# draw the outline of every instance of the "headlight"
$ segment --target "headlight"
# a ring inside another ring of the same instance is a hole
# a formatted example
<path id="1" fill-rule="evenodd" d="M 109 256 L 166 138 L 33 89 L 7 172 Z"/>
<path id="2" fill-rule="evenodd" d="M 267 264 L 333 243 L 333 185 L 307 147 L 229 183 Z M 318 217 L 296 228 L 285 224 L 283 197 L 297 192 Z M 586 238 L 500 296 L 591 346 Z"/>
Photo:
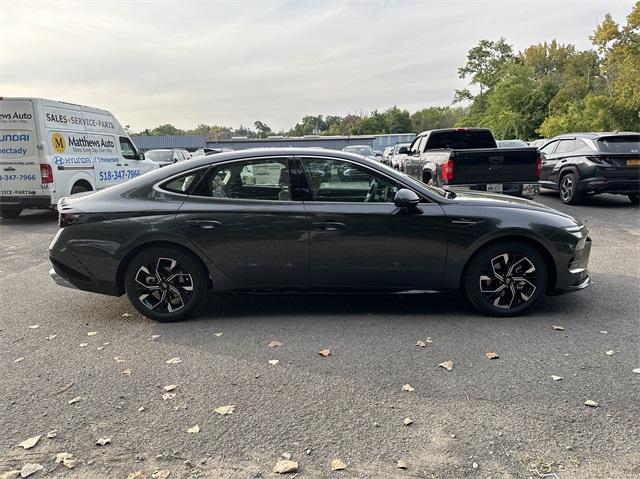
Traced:
<path id="1" fill-rule="evenodd" d="M 588 236 L 588 231 L 584 225 L 573 225 L 563 228 L 572 235 L 578 239 L 578 241 L 575 247 L 576 251 L 583 249 L 586 243 Z"/>

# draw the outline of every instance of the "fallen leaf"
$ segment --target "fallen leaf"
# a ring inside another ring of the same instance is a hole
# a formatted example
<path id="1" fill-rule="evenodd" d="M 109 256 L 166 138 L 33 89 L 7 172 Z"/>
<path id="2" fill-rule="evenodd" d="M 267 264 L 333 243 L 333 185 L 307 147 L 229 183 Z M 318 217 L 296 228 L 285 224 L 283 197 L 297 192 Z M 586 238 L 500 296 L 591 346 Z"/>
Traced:
<path id="1" fill-rule="evenodd" d="M 591 400 L 588 400 L 584 402 L 584 405 L 595 408 L 599 406 L 599 403 L 595 401 Z"/>
<path id="2" fill-rule="evenodd" d="M 288 452 L 286 452 L 282 454 L 282 457 L 285 459 L 290 460 L 292 456 L 292 454 Z"/>
<path id="3" fill-rule="evenodd" d="M 110 342 L 104 342 L 103 345 L 106 346 L 110 344 Z"/>
<path id="4" fill-rule="evenodd" d="M 175 384 L 171 384 L 169 385 L 165 385 L 163 389 L 168 392 L 175 390 L 178 386 Z"/>
<path id="5" fill-rule="evenodd" d="M 97 351 L 98 350 L 100 351 L 104 349 L 104 346 L 100 346 L 102 347 L 97 347 Z"/>
<path id="6" fill-rule="evenodd" d="M 74 468 L 77 464 L 78 461 L 75 459 L 73 459 L 73 454 L 62 452 L 64 453 L 60 453 L 56 454 L 55 461 L 58 464 L 62 464 L 66 467 L 70 469 Z"/>
<path id="7" fill-rule="evenodd" d="M 613 350 L 609 350 L 604 353 L 608 356 L 612 356 L 616 354 L 617 353 Z"/>
<path id="8" fill-rule="evenodd" d="M 52 430 L 47 433 L 47 438 L 51 439 L 57 437 L 57 430 Z"/>
<path id="9" fill-rule="evenodd" d="M 598 331 L 603 334 L 608 334 L 608 331 L 600 330 L 602 331 Z"/>
<path id="10" fill-rule="evenodd" d="M 80 342 L 79 347 L 87 347 L 88 345 L 88 343 L 81 343 Z"/>
<path id="11" fill-rule="evenodd" d="M 213 334 L 215 335 L 213 336 L 219 337 L 223 336 L 224 333 L 222 332 L 217 332 Z"/>
<path id="12" fill-rule="evenodd" d="M 499 356 L 496 352 L 490 351 L 489 352 L 485 352 L 485 356 L 489 359 L 498 359 L 499 357 Z"/>
<path id="13" fill-rule="evenodd" d="M 146 476 L 144 472 L 145 471 L 139 470 L 128 474 L 127 479 L 146 479 Z"/>
<path id="14" fill-rule="evenodd" d="M 138 412 L 142 412 L 146 409 L 142 406 L 138 408 L 137 410 Z"/>
<path id="15" fill-rule="evenodd" d="M 279 460 L 275 465 L 273 469 L 273 473 L 283 474 L 292 472 L 296 472 L 298 469 L 298 462 L 289 460 Z"/>
<path id="16" fill-rule="evenodd" d="M 16 359 L 15 358 L 14 363 L 19 363 L 25 360 L 25 358 L 24 357 L 20 357 Z"/>
<path id="17" fill-rule="evenodd" d="M 408 426 L 412 424 L 414 422 L 408 417 L 407 417 L 403 420 L 403 424 L 406 426 Z"/>
<path id="18" fill-rule="evenodd" d="M 166 393 L 162 395 L 162 399 L 165 401 L 169 400 L 175 397 L 177 395 L 174 393 Z"/>
<path id="19" fill-rule="evenodd" d="M 331 353 L 330 349 L 326 348 L 328 349 L 323 349 L 318 352 L 318 354 L 324 357 L 327 357 L 331 355 Z"/>
<path id="20" fill-rule="evenodd" d="M 31 325 L 27 327 L 30 329 L 38 329 L 39 327 L 39 325 L 35 324 L 36 325 Z"/>
<path id="21" fill-rule="evenodd" d="M 109 437 L 101 437 L 96 440 L 96 445 L 101 446 L 107 445 L 107 444 L 111 443 L 111 438 Z"/>
<path id="22" fill-rule="evenodd" d="M 180 358 L 178 357 L 174 357 L 165 361 L 166 364 L 177 364 L 182 362 Z"/>
<path id="23" fill-rule="evenodd" d="M 18 444 L 18 447 L 22 447 L 24 449 L 29 449 L 33 447 L 37 444 L 41 437 L 41 435 L 37 435 L 29 438 L 25 440 Z"/>
<path id="24" fill-rule="evenodd" d="M 273 360 L 268 360 L 268 363 L 272 365 L 275 365 L 279 363 L 279 360 L 275 359 Z"/>
<path id="25" fill-rule="evenodd" d="M 0 473 L 0 479 L 15 479 L 19 476 L 21 471 L 19 470 L 11 470 L 3 473 Z"/>
<path id="26" fill-rule="evenodd" d="M 89 331 L 91 332 L 87 332 L 87 336 L 94 336 L 98 334 L 96 331 Z"/>
<path id="27" fill-rule="evenodd" d="M 120 357 L 115 357 L 113 358 L 117 363 L 121 363 L 127 361 L 125 360 Z"/>
<path id="28" fill-rule="evenodd" d="M 157 334 L 155 334 L 151 336 L 148 340 L 150 341 L 154 341 L 154 340 L 159 338 L 161 336 Z"/>
<path id="29" fill-rule="evenodd" d="M 275 348 L 279 347 L 283 345 L 284 344 L 278 341 L 274 340 L 275 341 L 271 341 L 267 346 L 271 348 Z"/>
<path id="30" fill-rule="evenodd" d="M 335 471 L 336 470 L 343 470 L 347 468 L 346 464 L 339 459 L 333 459 L 331 462 L 331 470 Z"/>
<path id="31" fill-rule="evenodd" d="M 474 469 L 478 469 L 479 466 L 477 462 L 473 462 L 472 464 L 472 468 Z"/>
<path id="32" fill-rule="evenodd" d="M 402 386 L 402 389 L 403 391 L 412 392 L 415 390 L 410 384 L 406 384 Z"/>
<path id="33" fill-rule="evenodd" d="M 559 381 L 563 379 L 561 376 L 553 375 L 551 375 L 552 380 L 555 381 Z"/>
<path id="34" fill-rule="evenodd" d="M 128 368 L 129 369 L 125 369 L 123 372 L 124 375 L 131 376 L 132 372 L 133 372 L 132 369 Z"/>
<path id="35" fill-rule="evenodd" d="M 196 434 L 200 432 L 200 429 L 198 425 L 194 425 L 193 427 L 187 429 L 187 433 L 194 434 Z"/>
<path id="36" fill-rule="evenodd" d="M 124 313 L 120 316 L 123 317 L 129 317 L 133 316 L 133 314 L 131 313 L 126 312 L 128 313 Z"/>
<path id="37" fill-rule="evenodd" d="M 452 360 L 448 360 L 439 364 L 438 366 L 446 369 L 450 372 L 453 368 L 453 362 Z"/>
<path id="38" fill-rule="evenodd" d="M 407 469 L 407 465 L 405 461 L 401 460 L 399 460 L 397 461 L 397 465 L 396 467 L 400 469 Z"/>
<path id="39" fill-rule="evenodd" d="M 224 405 L 226 406 L 221 406 L 215 409 L 213 410 L 220 415 L 228 415 L 233 413 L 235 408 L 235 405 Z"/>
<path id="40" fill-rule="evenodd" d="M 564 327 L 557 325 L 552 325 L 552 329 L 555 330 L 560 331 L 564 331 Z"/>
<path id="41" fill-rule="evenodd" d="M 166 479 L 168 478 L 170 474 L 170 470 L 160 469 L 156 469 L 152 474 L 152 478 L 155 479 Z"/>
<path id="42" fill-rule="evenodd" d="M 70 405 L 78 402 L 81 401 L 82 398 L 79 396 L 80 397 L 76 397 L 68 401 L 69 406 Z"/>
<path id="43" fill-rule="evenodd" d="M 53 335 L 46 336 L 46 338 L 44 339 L 50 340 L 55 339 L 57 336 L 57 334 L 51 334 Z"/>
<path id="44" fill-rule="evenodd" d="M 632 372 L 638 374 L 640 374 L 640 368 L 635 368 L 637 369 L 633 369 Z"/>
<path id="45" fill-rule="evenodd" d="M 28 477 L 44 468 L 41 464 L 33 463 L 25 463 L 20 472 L 20 478 L 24 478 Z"/>

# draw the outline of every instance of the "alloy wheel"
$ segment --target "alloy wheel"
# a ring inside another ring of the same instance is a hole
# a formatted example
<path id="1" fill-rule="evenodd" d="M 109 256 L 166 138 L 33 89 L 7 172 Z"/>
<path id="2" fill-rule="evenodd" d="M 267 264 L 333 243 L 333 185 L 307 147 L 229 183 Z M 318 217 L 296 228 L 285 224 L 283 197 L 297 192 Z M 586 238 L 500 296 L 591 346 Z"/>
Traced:
<path id="1" fill-rule="evenodd" d="M 485 267 L 479 279 L 480 292 L 488 303 L 497 308 L 508 310 L 525 304 L 533 297 L 537 289 L 537 270 L 532 260 L 523 255 L 508 252 L 501 254 L 492 258 Z"/>
<path id="2" fill-rule="evenodd" d="M 566 175 L 562 180 L 561 185 L 561 194 L 563 201 L 567 202 L 572 198 L 574 191 L 575 185 L 573 180 L 570 175 Z"/>
<path id="3" fill-rule="evenodd" d="M 135 276 L 136 295 L 141 303 L 151 310 L 163 313 L 173 313 L 179 311 L 187 305 L 193 295 L 194 285 L 192 276 L 176 259 L 161 257 L 154 262 L 140 266 Z"/>

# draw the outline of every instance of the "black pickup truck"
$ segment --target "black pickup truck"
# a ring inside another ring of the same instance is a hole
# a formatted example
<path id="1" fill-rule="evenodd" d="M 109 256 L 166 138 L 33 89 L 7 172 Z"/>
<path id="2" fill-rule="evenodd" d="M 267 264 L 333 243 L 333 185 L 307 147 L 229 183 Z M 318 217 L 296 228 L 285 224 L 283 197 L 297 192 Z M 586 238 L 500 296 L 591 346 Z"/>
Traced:
<path id="1" fill-rule="evenodd" d="M 502 193 L 518 196 L 533 197 L 539 190 L 539 182 L 542 160 L 538 148 L 498 148 L 490 129 L 474 128 L 452 128 L 426 131 L 419 134 L 407 149 L 407 155 L 402 166 L 405 173 L 426 183 L 443 188 L 464 188 L 474 190 Z"/>

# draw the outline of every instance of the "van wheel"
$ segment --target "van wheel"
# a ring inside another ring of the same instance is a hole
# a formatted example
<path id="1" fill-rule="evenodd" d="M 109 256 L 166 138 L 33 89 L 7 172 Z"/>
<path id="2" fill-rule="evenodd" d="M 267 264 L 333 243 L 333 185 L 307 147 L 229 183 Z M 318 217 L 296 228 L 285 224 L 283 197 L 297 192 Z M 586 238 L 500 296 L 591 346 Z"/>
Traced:
<path id="1" fill-rule="evenodd" d="M 189 254 L 170 247 L 156 247 L 142 252 L 135 256 L 129 264 L 125 274 L 125 289 L 128 297 L 134 307 L 142 314 L 151 319 L 161 322 L 172 322 L 186 319 L 196 311 L 202 303 L 208 290 L 208 277 L 201 264 Z"/>
<path id="2" fill-rule="evenodd" d="M 3 207 L 1 208 L 0 209 L 0 217 L 5 218 L 15 218 L 19 216 L 23 209 L 19 208 L 9 208 Z"/>
<path id="3" fill-rule="evenodd" d="M 521 314 L 536 304 L 545 291 L 547 283 L 547 265 L 539 253 L 532 247 L 524 243 L 512 242 L 504 242 L 487 247 L 474 257 L 469 265 L 463 283 L 464 291 L 467 297 L 476 308 L 485 313 L 492 316 L 512 316 Z"/>
<path id="4" fill-rule="evenodd" d="M 71 195 L 84 192 L 92 191 L 92 189 L 81 183 L 77 183 L 73 185 L 73 186 L 70 193 Z"/>

